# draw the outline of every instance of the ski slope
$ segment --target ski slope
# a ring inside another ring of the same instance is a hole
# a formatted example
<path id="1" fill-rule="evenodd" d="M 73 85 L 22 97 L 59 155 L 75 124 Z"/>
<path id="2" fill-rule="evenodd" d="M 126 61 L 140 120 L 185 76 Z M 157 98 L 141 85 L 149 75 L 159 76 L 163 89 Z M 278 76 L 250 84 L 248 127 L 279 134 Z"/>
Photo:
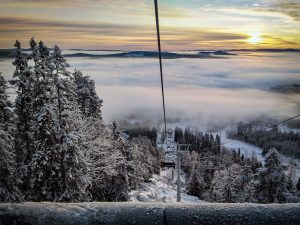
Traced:
<path id="1" fill-rule="evenodd" d="M 250 144 L 241 141 L 230 139 L 226 137 L 226 130 L 221 131 L 221 143 L 225 143 L 229 141 L 233 141 L 224 145 L 226 148 L 238 150 L 239 149 L 240 149 L 242 155 L 243 153 L 245 157 L 251 157 L 255 155 L 259 161 L 264 162 L 264 158 L 265 158 L 262 154 L 262 149 Z M 295 179 L 297 182 L 300 177 L 300 159 L 294 159 L 290 157 L 280 154 L 280 159 L 282 164 L 287 167 L 290 163 L 292 159 L 294 163 L 295 175 Z"/>
<path id="2" fill-rule="evenodd" d="M 177 200 L 177 189 L 176 182 L 177 182 L 176 178 L 177 174 L 175 172 L 175 178 L 176 179 L 172 180 L 172 169 L 170 168 L 165 170 L 161 170 L 160 175 L 153 175 L 149 182 L 143 182 L 139 190 L 131 191 L 129 195 L 130 195 L 130 201 L 137 202 L 141 201 L 144 202 L 156 202 L 175 203 Z M 191 196 L 185 193 L 185 177 L 183 173 L 181 175 L 182 186 L 181 193 L 181 203 L 202 203 L 203 201 L 194 196 Z"/>
<path id="3" fill-rule="evenodd" d="M 139 190 L 135 190 L 130 192 L 130 201 L 136 202 L 140 201 L 145 202 L 156 202 L 175 203 L 177 200 L 177 170 L 174 170 L 174 179 L 172 179 L 172 168 L 167 168 L 160 171 L 160 175 L 156 175 L 154 174 L 152 178 L 147 182 L 143 182 Z M 181 203 L 202 203 L 203 201 L 196 197 L 186 194 L 186 177 L 184 172 L 182 171 L 180 175 L 181 187 Z M 167 144 L 158 144 L 158 149 L 162 149 L 165 153 L 165 161 L 171 162 L 174 161 L 176 162 L 177 157 L 175 152 L 177 148 L 176 144 L 173 140 Z"/>

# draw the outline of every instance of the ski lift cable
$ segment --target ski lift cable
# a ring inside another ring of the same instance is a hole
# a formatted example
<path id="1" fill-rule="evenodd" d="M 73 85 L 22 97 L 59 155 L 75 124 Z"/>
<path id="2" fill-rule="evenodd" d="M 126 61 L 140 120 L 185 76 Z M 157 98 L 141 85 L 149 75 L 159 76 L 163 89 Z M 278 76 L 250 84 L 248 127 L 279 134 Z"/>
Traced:
<path id="1" fill-rule="evenodd" d="M 160 38 L 159 20 L 158 7 L 158 5 L 157 0 L 154 0 L 155 11 L 156 25 L 157 36 L 158 52 L 159 59 L 160 71 L 161 84 L 162 96 L 163 107 L 164 125 L 164 133 L 166 134 L 167 131 L 166 126 L 166 118 L 165 101 L 164 89 L 163 78 L 162 61 L 161 47 Z"/>
<path id="2" fill-rule="evenodd" d="M 279 122 L 272 124 L 268 126 L 266 126 L 256 131 L 248 133 L 249 134 L 245 134 L 241 136 L 237 137 L 237 139 L 228 141 L 218 145 L 216 145 L 212 147 L 201 149 L 201 151 L 205 150 L 209 150 L 214 149 L 218 147 L 220 147 L 232 142 L 238 141 L 242 138 L 256 134 L 261 132 L 269 128 L 272 128 L 273 127 L 289 121 L 294 119 L 300 117 L 300 113 L 299 115 L 294 116 Z"/>

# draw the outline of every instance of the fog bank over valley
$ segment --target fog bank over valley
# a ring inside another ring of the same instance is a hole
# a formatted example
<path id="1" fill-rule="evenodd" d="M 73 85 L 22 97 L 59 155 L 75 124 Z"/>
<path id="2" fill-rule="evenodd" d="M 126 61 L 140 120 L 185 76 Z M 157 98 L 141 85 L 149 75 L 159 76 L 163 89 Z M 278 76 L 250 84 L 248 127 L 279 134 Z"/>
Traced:
<path id="1" fill-rule="evenodd" d="M 210 129 L 224 126 L 234 122 L 262 117 L 281 119 L 295 115 L 300 112 L 300 77 L 299 54 L 291 52 L 241 53 L 240 51 L 238 55 L 232 55 L 221 58 L 186 58 L 164 59 L 163 64 L 167 118 L 170 126 L 187 126 Z M 162 118 L 162 105 L 158 59 L 138 57 L 132 58 L 103 58 L 81 57 L 69 57 L 68 60 L 72 68 L 78 68 L 85 74 L 90 75 L 95 81 L 98 94 L 104 99 L 103 116 L 106 121 L 123 120 L 149 125 L 160 125 Z M 0 68 L 6 78 L 11 80 L 13 72 L 12 59 L 1 59 Z"/>

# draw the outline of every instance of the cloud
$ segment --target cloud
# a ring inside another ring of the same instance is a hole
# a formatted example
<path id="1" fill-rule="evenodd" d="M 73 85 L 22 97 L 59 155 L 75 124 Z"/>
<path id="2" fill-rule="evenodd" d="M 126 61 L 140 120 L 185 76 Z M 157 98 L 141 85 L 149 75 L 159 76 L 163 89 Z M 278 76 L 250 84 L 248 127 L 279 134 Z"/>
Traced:
<path id="1" fill-rule="evenodd" d="M 223 124 L 264 115 L 275 117 L 288 117 L 298 112 L 300 94 L 292 92 L 278 93 L 271 92 L 270 88 L 283 85 L 288 88 L 290 84 L 300 84 L 300 71 L 298 63 L 299 56 L 281 54 L 257 53 L 257 55 L 244 55 L 234 56 L 230 59 L 180 59 L 164 60 L 163 64 L 167 115 L 168 119 L 181 118 L 173 124 L 187 124 L 200 126 L 207 125 L 206 122 L 217 124 Z M 70 64 L 79 68 L 90 75 L 96 81 L 98 93 L 104 98 L 104 118 L 108 120 L 130 118 L 145 121 L 153 121 L 153 125 L 162 118 L 159 71 L 156 59 L 102 59 L 104 60 L 72 58 Z"/>
<path id="2" fill-rule="evenodd" d="M 103 23 L 89 23 L 70 21 L 63 21 L 47 20 L 43 20 L 36 18 L 20 18 L 14 17 L 16 18 L 8 17 L 0 17 L 0 26 L 28 26 L 29 28 L 34 27 L 57 28 L 61 27 L 65 28 L 88 29 L 97 30 L 100 32 L 105 32 L 112 33 L 119 30 L 132 30 L 139 29 L 143 26 L 122 25 Z"/>
<path id="3" fill-rule="evenodd" d="M 115 1 L 107 0 L 24 0 L 1 0 L 1 4 L 6 7 L 25 7 L 25 8 L 29 7 L 38 8 L 42 7 L 59 8 L 61 7 L 66 8 L 88 7 L 99 7 L 118 6 L 122 6 L 130 4 L 135 4 L 133 5 L 139 6 L 143 5 L 141 1 L 137 0 L 113 0 Z"/>
<path id="4" fill-rule="evenodd" d="M 299 21 L 300 19 L 300 2 L 296 0 L 282 0 L 276 1 L 272 0 L 268 2 L 269 3 L 264 5 L 260 8 L 258 7 L 254 10 L 258 11 L 267 12 L 271 12 L 280 13 L 286 15 L 296 21 Z"/>
<path id="5" fill-rule="evenodd" d="M 268 40 L 265 42 L 270 43 L 271 41 L 274 46 L 279 45 L 290 45 L 299 46 L 299 44 L 295 42 L 291 41 L 288 41 L 283 38 L 270 36 L 271 35 L 262 35 L 261 37 L 266 40 Z"/>
<path id="6" fill-rule="evenodd" d="M 0 4 L 0 47 L 11 47 L 15 38 L 26 40 L 33 35 L 51 44 L 57 43 L 66 48 L 105 48 L 138 50 L 139 49 L 156 49 L 156 39 L 153 0 L 147 0 L 37 0 L 2 0 Z M 289 4 L 285 1 L 279 3 L 275 0 L 256 0 L 253 7 L 253 1 L 247 0 L 240 1 L 232 0 L 224 1 L 220 0 L 212 1 L 208 0 L 190 1 L 180 0 L 176 1 L 160 1 L 160 17 L 163 46 L 165 50 L 211 48 L 244 48 L 251 47 L 245 41 L 248 29 L 255 29 L 268 30 L 270 35 L 274 36 L 284 30 L 286 36 L 281 38 L 283 47 L 291 47 L 298 42 L 300 37 L 296 34 L 297 26 L 288 19 L 287 13 L 297 18 L 299 6 Z M 264 43 L 264 47 L 272 47 L 270 43 Z"/>
<path id="7" fill-rule="evenodd" d="M 278 11 L 286 14 L 295 20 L 300 20 L 300 2 L 292 1 L 283 1 L 276 5 L 275 6 L 274 11 L 278 10 Z"/>
<path id="8" fill-rule="evenodd" d="M 299 87 L 300 81 L 299 55 L 291 53 L 245 53 L 241 52 L 236 56 L 232 56 L 228 59 L 173 59 L 163 60 L 163 65 L 166 101 L 167 119 L 174 119 L 173 124 L 181 125 L 208 126 L 207 122 L 215 124 L 224 124 L 234 121 L 234 122 L 263 115 L 274 117 L 286 118 L 299 112 L 299 105 L 300 93 L 293 90 L 294 86 Z M 145 121 L 151 121 L 154 125 L 162 119 L 160 80 L 158 63 L 157 59 L 133 58 L 118 59 L 114 58 L 95 59 L 91 58 L 69 58 L 68 61 L 72 68 L 78 68 L 85 74 L 90 75 L 95 81 L 98 94 L 104 99 L 103 116 L 106 121 L 111 121 L 115 119 L 135 119 Z M 7 79 L 11 79 L 13 72 L 12 60 L 0 61 L 0 68 Z M 274 87 L 278 88 L 274 94 Z"/>
<path id="9" fill-rule="evenodd" d="M 83 44 L 93 46 L 98 43 L 102 48 L 143 49 L 156 49 L 156 32 L 154 24 L 150 25 L 142 25 L 122 24 L 99 22 L 75 21 L 66 21 L 51 20 L 28 17 L 10 17 L 0 16 L 0 31 L 4 36 L 8 36 L 14 33 L 19 35 L 11 39 L 22 38 L 29 38 L 35 36 L 40 39 L 45 39 L 48 43 L 53 44 L 57 41 L 62 41 L 57 44 L 61 44 L 77 42 L 79 46 Z M 239 42 L 246 39 L 248 35 L 234 33 L 210 30 L 186 28 L 175 28 L 162 26 L 161 38 L 164 45 L 165 49 L 169 49 L 178 48 L 178 45 L 199 47 L 199 43 L 212 43 L 209 45 L 213 46 L 214 42 L 231 41 Z M 64 45 L 63 47 L 69 47 Z"/>

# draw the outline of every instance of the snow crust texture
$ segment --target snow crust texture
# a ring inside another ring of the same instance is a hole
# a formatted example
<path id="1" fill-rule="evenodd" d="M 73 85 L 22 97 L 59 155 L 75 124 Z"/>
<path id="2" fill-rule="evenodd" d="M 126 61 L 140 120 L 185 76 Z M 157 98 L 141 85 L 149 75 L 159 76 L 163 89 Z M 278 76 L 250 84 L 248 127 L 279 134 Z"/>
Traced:
<path id="1" fill-rule="evenodd" d="M 131 203 L 127 202 L 119 203 L 105 203 L 101 202 L 85 203 L 47 203 L 49 202 L 37 203 L 28 202 L 26 203 L 4 203 L 0 205 L 0 225 L 8 225 L 12 224 L 17 225 L 77 225 L 95 225 L 99 224 L 103 225 L 124 224 L 162 225 L 189 224 L 212 225 L 231 225 L 235 224 L 244 225 L 295 225 L 300 224 L 300 204 L 271 204 L 267 205 L 251 204 L 221 204 L 217 203 L 187 204 L 174 203 L 170 204 L 158 203 Z"/>

